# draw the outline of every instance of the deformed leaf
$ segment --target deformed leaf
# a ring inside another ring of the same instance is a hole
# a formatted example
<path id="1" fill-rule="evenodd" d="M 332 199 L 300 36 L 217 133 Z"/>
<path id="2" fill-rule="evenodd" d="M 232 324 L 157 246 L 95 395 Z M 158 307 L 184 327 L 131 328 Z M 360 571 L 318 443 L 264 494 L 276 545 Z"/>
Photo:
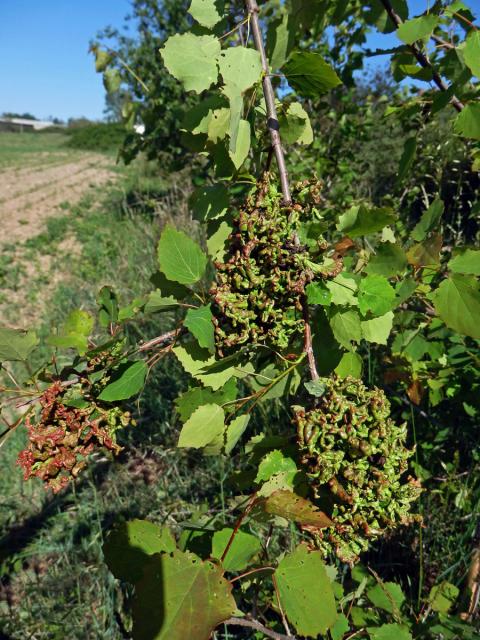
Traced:
<path id="1" fill-rule="evenodd" d="M 236 605 L 231 593 L 231 585 L 223 576 L 223 569 L 207 561 L 202 561 L 192 553 L 177 550 L 171 554 L 156 554 L 149 559 L 142 578 L 136 585 L 135 595 L 133 603 L 133 637 L 137 640 L 184 640 L 191 638 L 197 640 L 209 640 L 216 626 L 233 615 L 236 610 Z"/>
<path id="2" fill-rule="evenodd" d="M 280 490 L 274 492 L 265 499 L 264 508 L 266 512 L 296 522 L 301 525 L 317 528 L 325 528 L 334 524 L 327 515 L 321 511 L 310 501 L 288 490 Z"/>
<path id="3" fill-rule="evenodd" d="M 119 524 L 110 531 L 103 545 L 103 551 L 106 563 L 115 577 L 133 584 L 143 576 L 143 568 L 152 554 L 163 552 L 172 553 L 176 548 L 175 540 L 169 529 L 148 521 L 136 519 Z"/>
<path id="4" fill-rule="evenodd" d="M 34 331 L 24 331 L 0 326 L 0 361 L 25 361 L 33 350 L 39 343 L 38 337 Z"/>
<path id="5" fill-rule="evenodd" d="M 321 552 L 309 550 L 306 544 L 301 544 L 291 553 L 286 555 L 280 562 L 274 575 L 281 604 L 287 618 L 292 624 L 300 635 L 313 638 L 323 635 L 335 624 L 337 617 L 336 605 L 331 583 L 326 571 Z"/>
<path id="6" fill-rule="evenodd" d="M 163 48 L 160 50 L 166 67 L 175 78 L 183 83 L 186 91 L 194 91 L 200 94 L 218 80 L 218 72 L 217 59 L 221 50 L 220 42 L 216 37 L 208 35 L 198 36 L 192 33 L 176 34 L 168 38 Z"/>
<path id="7" fill-rule="evenodd" d="M 167 224 L 161 235 L 158 247 L 158 257 L 160 269 L 168 279 L 187 285 L 196 283 L 201 279 L 204 274 L 207 262 L 207 258 L 198 245 L 184 233 L 175 229 Z"/>
<path id="8" fill-rule="evenodd" d="M 223 432 L 225 423 L 225 414 L 223 408 L 216 404 L 208 404 L 199 407 L 194 411 L 184 425 L 180 434 L 177 446 L 181 448 L 202 448 L 207 446 L 221 436 Z"/>
<path id="9" fill-rule="evenodd" d="M 222 563 L 224 570 L 234 572 L 244 570 L 249 564 L 253 557 L 261 551 L 262 547 L 258 537 L 240 530 L 236 532 L 232 543 Z M 212 540 L 212 557 L 220 560 L 228 544 L 233 532 L 232 528 L 225 528 L 214 533 Z"/>
<path id="10" fill-rule="evenodd" d="M 478 280 L 473 277 L 456 274 L 444 280 L 436 290 L 430 295 L 436 311 L 445 324 L 461 334 L 480 339 L 480 324 L 478 320 L 480 316 L 480 294 Z"/>
<path id="11" fill-rule="evenodd" d="M 147 364 L 142 359 L 133 363 L 128 363 L 120 369 L 120 375 L 114 381 L 107 385 L 99 395 L 99 399 L 108 402 L 113 402 L 128 399 L 139 393 L 142 388 L 143 388 L 148 370 Z"/>
<path id="12" fill-rule="evenodd" d="M 297 51 L 292 53 L 286 64 L 283 67 L 283 71 L 290 86 L 302 96 L 314 98 L 327 92 L 342 83 L 332 66 L 326 62 L 320 54 L 311 52 L 303 52 Z"/>

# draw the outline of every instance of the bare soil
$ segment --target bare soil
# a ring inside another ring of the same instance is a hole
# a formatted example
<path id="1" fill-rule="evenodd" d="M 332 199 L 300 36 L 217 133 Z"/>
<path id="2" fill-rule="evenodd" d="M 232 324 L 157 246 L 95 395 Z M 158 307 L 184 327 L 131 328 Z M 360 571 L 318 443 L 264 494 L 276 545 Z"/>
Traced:
<path id="1" fill-rule="evenodd" d="M 79 201 L 90 187 L 99 186 L 115 178 L 116 174 L 111 170 L 112 162 L 104 155 L 89 153 L 76 160 L 68 161 L 64 164 L 47 165 L 43 168 L 35 167 L 28 167 L 16 169 L 7 169 L 0 172 L 0 244 L 22 242 L 40 233 L 47 218 L 58 213 L 60 205 L 67 202 L 71 205 Z"/>

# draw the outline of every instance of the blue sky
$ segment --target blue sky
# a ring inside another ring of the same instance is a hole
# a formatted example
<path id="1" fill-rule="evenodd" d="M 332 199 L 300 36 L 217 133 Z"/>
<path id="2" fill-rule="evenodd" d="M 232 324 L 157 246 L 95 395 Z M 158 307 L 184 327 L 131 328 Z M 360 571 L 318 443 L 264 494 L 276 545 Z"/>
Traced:
<path id="1" fill-rule="evenodd" d="M 64 119 L 83 116 L 94 119 L 101 119 L 104 106 L 104 92 L 101 77 L 95 73 L 92 55 L 88 54 L 88 44 L 98 31 L 108 25 L 118 27 L 122 25 L 124 16 L 129 12 L 130 0 L 0 0 L 0 113 L 4 111 L 24 112 L 29 111 L 39 118 L 52 116 Z M 391 46 L 397 42 L 395 36 L 386 36 L 374 34 L 368 43 L 371 48 Z M 409 0 L 412 16 L 427 8 L 429 0 Z M 383 58 L 375 58 L 371 64 L 387 64 Z"/>

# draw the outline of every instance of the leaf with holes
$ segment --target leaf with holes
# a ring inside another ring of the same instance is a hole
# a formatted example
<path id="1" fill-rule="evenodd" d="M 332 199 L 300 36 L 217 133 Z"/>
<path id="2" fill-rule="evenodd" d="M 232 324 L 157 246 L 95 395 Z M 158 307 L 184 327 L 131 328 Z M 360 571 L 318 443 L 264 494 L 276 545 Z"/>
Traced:
<path id="1" fill-rule="evenodd" d="M 291 491 L 282 489 L 272 492 L 265 500 L 263 505 L 266 512 L 295 522 L 303 526 L 310 526 L 318 529 L 327 527 L 333 524 L 330 518 L 316 507 L 312 502 L 299 496 Z"/>
<path id="2" fill-rule="evenodd" d="M 219 59 L 219 65 L 220 73 L 226 85 L 235 85 L 242 94 L 260 80 L 262 71 L 262 65 L 260 55 L 257 50 L 240 46 L 235 47 L 231 47 L 221 52 Z"/>
<path id="3" fill-rule="evenodd" d="M 299 635 L 316 638 L 319 634 L 323 635 L 336 623 L 337 615 L 334 595 L 331 583 L 326 571 L 321 552 L 317 551 L 310 551 L 306 544 L 301 544 L 291 553 L 286 555 L 280 562 L 274 575 L 281 604 L 287 618 L 294 626 Z"/>
<path id="4" fill-rule="evenodd" d="M 133 607 L 133 637 L 137 640 L 184 640 L 191 638 L 197 640 L 209 640 L 214 630 L 219 624 L 233 615 L 236 610 L 236 605 L 231 593 L 231 586 L 223 576 L 223 569 L 210 562 L 204 562 L 192 553 L 177 550 L 171 554 L 157 554 L 151 557 L 145 568 L 143 577 L 136 585 Z"/>
<path id="5" fill-rule="evenodd" d="M 158 247 L 158 257 L 160 269 L 167 278 L 176 282 L 187 285 L 196 283 L 202 278 L 205 272 L 207 262 L 207 258 L 199 246 L 184 233 L 175 229 L 167 224 L 161 235 Z"/>

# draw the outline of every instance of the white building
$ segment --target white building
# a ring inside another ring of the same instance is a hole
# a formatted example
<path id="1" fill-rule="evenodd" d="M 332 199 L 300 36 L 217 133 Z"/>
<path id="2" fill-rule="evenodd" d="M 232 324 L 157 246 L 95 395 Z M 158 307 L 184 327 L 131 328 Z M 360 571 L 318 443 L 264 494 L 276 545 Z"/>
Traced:
<path id="1" fill-rule="evenodd" d="M 33 120 L 20 118 L 10 118 L 0 117 L 0 131 L 17 131 L 21 132 L 26 131 L 38 131 L 50 127 L 61 126 L 59 125 L 54 125 L 52 122 L 48 121 Z"/>

